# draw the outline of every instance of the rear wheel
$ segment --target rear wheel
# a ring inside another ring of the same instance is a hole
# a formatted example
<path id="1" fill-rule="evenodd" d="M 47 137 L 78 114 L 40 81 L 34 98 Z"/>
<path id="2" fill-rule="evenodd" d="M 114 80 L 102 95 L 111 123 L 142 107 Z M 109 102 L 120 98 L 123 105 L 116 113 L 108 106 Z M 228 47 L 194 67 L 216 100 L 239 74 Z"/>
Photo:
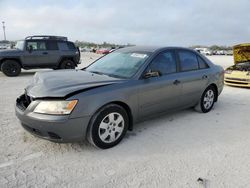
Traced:
<path id="1" fill-rule="evenodd" d="M 195 108 L 197 111 L 205 113 L 209 112 L 213 107 L 215 101 L 217 96 L 215 95 L 217 95 L 216 90 L 213 86 L 209 86 L 203 93 L 201 98 L 199 102 Z"/>
<path id="2" fill-rule="evenodd" d="M 3 62 L 1 66 L 1 71 L 7 76 L 14 77 L 12 76 L 17 76 L 19 75 L 21 71 L 21 67 L 19 63 L 17 61 L 13 60 L 7 60 Z"/>
<path id="3" fill-rule="evenodd" d="M 63 62 L 60 64 L 60 69 L 75 69 L 75 63 L 72 61 L 68 59 L 68 60 L 61 61 Z"/>
<path id="4" fill-rule="evenodd" d="M 128 116 L 126 112 L 121 106 L 114 104 L 110 104 L 106 106 L 105 106 L 94 115 L 90 124 L 89 127 L 87 135 L 88 141 L 93 145 L 99 148 L 103 149 L 107 149 L 112 147 L 118 144 L 123 138 L 126 133 L 128 126 L 129 121 Z"/>

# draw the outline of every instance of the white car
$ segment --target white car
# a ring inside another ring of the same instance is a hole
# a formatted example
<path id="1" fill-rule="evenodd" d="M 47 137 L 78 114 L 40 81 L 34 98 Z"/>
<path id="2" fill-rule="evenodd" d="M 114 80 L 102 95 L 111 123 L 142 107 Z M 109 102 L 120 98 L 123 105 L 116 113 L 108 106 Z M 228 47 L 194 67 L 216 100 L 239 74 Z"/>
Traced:
<path id="1" fill-rule="evenodd" d="M 195 48 L 195 50 L 204 55 L 212 55 L 212 51 L 211 51 L 207 48 Z"/>

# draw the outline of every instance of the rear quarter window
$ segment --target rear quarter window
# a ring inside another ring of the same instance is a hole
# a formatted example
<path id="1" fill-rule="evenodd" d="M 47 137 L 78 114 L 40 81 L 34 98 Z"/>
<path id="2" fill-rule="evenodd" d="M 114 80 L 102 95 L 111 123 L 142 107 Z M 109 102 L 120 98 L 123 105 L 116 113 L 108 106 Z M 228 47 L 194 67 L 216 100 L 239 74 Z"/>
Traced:
<path id="1" fill-rule="evenodd" d="M 204 69 L 209 68 L 208 64 L 199 56 L 197 56 L 198 61 L 199 65 L 200 70 L 201 69 Z"/>
<path id="2" fill-rule="evenodd" d="M 64 51 L 69 50 L 68 46 L 66 42 L 58 42 L 58 46 L 60 50 Z"/>
<path id="3" fill-rule="evenodd" d="M 74 44 L 75 43 L 69 42 L 67 44 L 69 49 L 71 50 L 75 50 L 76 48 Z"/>

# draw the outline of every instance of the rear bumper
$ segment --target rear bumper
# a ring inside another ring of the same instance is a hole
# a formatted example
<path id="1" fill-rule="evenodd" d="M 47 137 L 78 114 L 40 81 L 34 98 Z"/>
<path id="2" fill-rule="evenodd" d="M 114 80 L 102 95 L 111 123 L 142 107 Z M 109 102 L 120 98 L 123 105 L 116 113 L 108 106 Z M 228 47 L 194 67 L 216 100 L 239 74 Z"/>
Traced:
<path id="1" fill-rule="evenodd" d="M 90 116 L 81 117 L 79 118 L 75 118 L 71 119 L 68 115 L 60 116 L 62 115 L 54 115 L 40 114 L 32 112 L 29 112 L 29 109 L 25 110 L 19 107 L 18 103 L 15 108 L 17 118 L 19 119 L 23 128 L 32 134 L 41 138 L 55 142 L 78 142 L 84 140 L 86 137 L 86 133 L 88 125 L 90 118 Z"/>

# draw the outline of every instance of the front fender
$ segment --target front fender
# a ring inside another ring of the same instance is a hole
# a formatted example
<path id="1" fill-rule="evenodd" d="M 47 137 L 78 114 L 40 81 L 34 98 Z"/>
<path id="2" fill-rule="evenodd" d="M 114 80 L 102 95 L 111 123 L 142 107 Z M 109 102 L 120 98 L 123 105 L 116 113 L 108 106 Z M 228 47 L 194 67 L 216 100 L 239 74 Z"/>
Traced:
<path id="1" fill-rule="evenodd" d="M 69 99 L 77 99 L 78 103 L 72 113 L 70 117 L 70 118 L 74 118 L 86 116 L 91 116 L 97 112 L 100 108 L 109 103 L 116 102 L 120 102 L 126 104 L 130 109 L 133 116 L 133 119 L 136 120 L 138 115 L 138 102 L 137 89 L 136 84 L 134 85 L 130 83 L 125 83 L 127 84 L 115 84 L 89 90 L 85 92 L 79 93 L 75 95 L 70 97 Z"/>

